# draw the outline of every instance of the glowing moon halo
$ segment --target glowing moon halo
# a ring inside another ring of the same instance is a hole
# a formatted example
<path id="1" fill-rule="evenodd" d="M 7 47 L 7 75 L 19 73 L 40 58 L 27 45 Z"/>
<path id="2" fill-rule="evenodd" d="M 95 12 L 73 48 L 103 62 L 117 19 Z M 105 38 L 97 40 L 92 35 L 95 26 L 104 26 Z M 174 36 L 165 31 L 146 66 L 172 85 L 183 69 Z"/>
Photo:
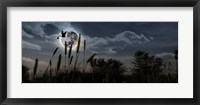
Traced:
<path id="1" fill-rule="evenodd" d="M 61 46 L 63 46 L 64 49 L 65 47 L 65 40 L 66 42 L 68 47 L 66 48 L 70 48 L 71 44 L 72 45 L 72 49 L 73 49 L 77 46 L 78 38 L 79 35 L 74 31 L 67 31 L 66 36 L 64 37 L 59 37 L 60 42 Z"/>

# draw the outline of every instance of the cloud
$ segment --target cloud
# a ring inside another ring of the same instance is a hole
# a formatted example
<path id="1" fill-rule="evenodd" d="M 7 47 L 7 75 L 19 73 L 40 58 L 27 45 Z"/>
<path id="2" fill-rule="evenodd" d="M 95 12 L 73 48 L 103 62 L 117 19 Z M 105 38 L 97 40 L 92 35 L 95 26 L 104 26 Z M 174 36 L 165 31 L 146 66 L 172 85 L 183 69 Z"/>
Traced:
<path id="1" fill-rule="evenodd" d="M 136 44 L 134 43 L 139 44 L 143 44 L 151 41 L 152 40 L 152 36 L 151 39 L 146 37 L 145 35 L 141 34 L 139 35 L 134 32 L 130 31 L 125 31 L 123 32 L 122 32 L 114 36 L 116 37 L 112 38 L 108 38 L 110 41 L 115 42 L 123 42 L 129 44 Z"/>
<path id="2" fill-rule="evenodd" d="M 102 37 L 93 37 L 85 36 L 85 38 L 87 41 L 87 47 L 89 48 L 96 47 L 100 45 L 107 45 L 108 44 L 108 40 Z"/>
<path id="3" fill-rule="evenodd" d="M 52 24 L 42 24 L 41 27 L 43 30 L 45 34 L 46 35 L 50 35 L 59 33 L 61 30 L 56 26 Z"/>
<path id="4" fill-rule="evenodd" d="M 23 22 L 22 25 L 22 30 L 28 34 L 31 35 L 38 36 L 43 38 L 46 35 L 47 36 L 55 34 L 59 34 L 61 30 L 63 30 L 69 27 L 71 27 L 70 23 L 53 22 L 52 22 Z"/>
<path id="5" fill-rule="evenodd" d="M 116 51 L 112 50 L 114 49 L 123 49 L 123 47 L 137 45 L 145 44 L 153 40 L 154 40 L 154 38 L 150 36 L 151 37 L 146 37 L 145 35 L 141 34 L 139 35 L 134 32 L 130 31 L 125 31 L 123 32 L 122 32 L 118 34 L 114 35 L 114 37 L 93 37 L 85 35 L 85 37 L 87 41 L 87 48 L 93 51 L 94 52 L 109 54 L 114 54 L 118 52 Z"/>
<path id="6" fill-rule="evenodd" d="M 69 31 L 73 30 L 79 33 L 79 30 L 75 29 L 71 24 L 72 23 L 66 22 L 67 23 L 63 22 L 23 22 L 22 25 L 22 32 L 23 38 L 30 38 L 28 39 L 32 38 L 36 38 L 37 41 L 43 41 L 40 43 L 38 44 L 41 46 L 45 46 L 43 44 L 47 44 L 57 45 L 59 41 L 57 40 L 57 36 L 62 34 L 59 33 L 63 30 L 65 31 Z M 37 45 L 37 49 L 39 48 Z M 31 41 L 30 41 L 31 43 L 33 42 Z M 35 45 L 34 48 L 36 47 Z M 27 39 L 23 39 L 25 40 Z M 42 44 L 40 44 L 42 43 L 44 43 Z"/>
<path id="7" fill-rule="evenodd" d="M 27 33 L 23 30 L 22 31 L 22 35 L 23 37 L 31 39 L 35 37 L 34 36 Z"/>
<path id="8" fill-rule="evenodd" d="M 23 57 L 22 56 L 22 60 L 28 63 L 34 64 L 35 62 L 36 61 L 31 58 Z M 43 65 L 48 65 L 48 63 L 44 61 L 40 61 L 40 59 L 38 64 Z"/>
<path id="9" fill-rule="evenodd" d="M 35 60 L 31 58 L 23 57 L 22 58 L 23 65 L 27 66 L 29 69 L 29 70 L 33 70 L 33 68 L 35 64 Z M 38 71 L 39 73 L 43 73 L 45 69 L 43 68 L 46 68 L 48 65 L 48 63 L 44 61 L 38 60 Z"/>
<path id="10" fill-rule="evenodd" d="M 78 32 L 79 32 L 79 30 L 73 27 L 70 22 L 64 23 L 66 22 L 62 23 L 64 22 L 51 22 L 49 23 L 45 23 L 41 24 L 41 28 L 42 28 L 45 34 L 45 35 L 49 35 L 50 36 L 51 35 L 60 34 L 61 31 L 73 31 L 71 30 Z"/>
<path id="11" fill-rule="evenodd" d="M 174 59 L 175 54 L 166 52 L 158 54 L 155 55 L 155 56 L 160 58 L 167 59 Z"/>
<path id="12" fill-rule="evenodd" d="M 116 54 L 118 52 L 112 49 L 114 48 L 105 48 L 105 50 L 93 51 L 92 52 L 92 53 L 105 54 Z"/>
<path id="13" fill-rule="evenodd" d="M 44 41 L 49 44 L 57 45 L 58 44 L 58 40 L 57 38 L 60 34 L 61 36 L 61 31 L 72 31 L 72 30 L 78 33 L 80 32 L 72 26 L 71 23 L 66 22 L 68 23 L 63 22 L 65 23 L 61 22 L 50 22 L 48 23 L 43 23 L 41 26 L 41 27 L 43 30 L 45 34 L 44 37 Z"/>
<path id="14" fill-rule="evenodd" d="M 51 23 L 54 25 L 59 29 L 62 30 L 66 30 L 64 29 L 68 28 L 72 27 L 71 23 L 66 23 L 60 22 Z"/>
<path id="15" fill-rule="evenodd" d="M 45 33 L 41 27 L 43 24 L 44 26 L 44 23 L 34 22 L 23 22 L 22 25 L 22 30 L 26 32 L 28 34 L 41 37 L 45 37 L 44 36 Z"/>
<path id="16" fill-rule="evenodd" d="M 36 50 L 41 50 L 41 47 L 39 45 L 35 44 L 22 40 L 22 48 Z"/>
<path id="17" fill-rule="evenodd" d="M 44 41 L 46 45 L 52 47 L 57 46 L 57 47 L 61 46 L 60 43 L 60 42 L 57 38 L 58 35 L 56 34 L 48 36 L 47 37 L 46 35 Z"/>
<path id="18" fill-rule="evenodd" d="M 22 60 L 30 63 L 30 62 L 34 62 L 34 60 L 30 58 L 22 57 Z"/>
<path id="19" fill-rule="evenodd" d="M 149 38 L 152 40 L 154 40 L 154 38 L 150 36 Z"/>
<path id="20" fill-rule="evenodd" d="M 104 52 L 108 54 L 113 54 L 118 53 L 111 48 L 108 48 L 107 52 Z"/>

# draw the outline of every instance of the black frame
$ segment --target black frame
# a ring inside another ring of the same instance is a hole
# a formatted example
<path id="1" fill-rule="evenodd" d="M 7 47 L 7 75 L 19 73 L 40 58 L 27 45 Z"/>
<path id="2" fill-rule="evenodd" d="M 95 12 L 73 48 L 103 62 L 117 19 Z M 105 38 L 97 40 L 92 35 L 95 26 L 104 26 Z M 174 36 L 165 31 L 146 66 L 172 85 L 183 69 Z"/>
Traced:
<path id="1" fill-rule="evenodd" d="M 199 52 L 200 37 L 198 36 L 200 33 L 200 0 L 109 0 L 54 0 L 1 0 L 0 3 L 0 59 L 0 103 L 3 105 L 30 105 L 41 104 L 54 105 L 71 104 L 75 105 L 82 104 L 92 104 L 90 105 L 97 104 L 118 104 L 129 105 L 127 104 L 136 105 L 153 105 L 157 104 L 166 105 L 200 105 L 200 75 L 198 63 L 199 59 L 200 59 Z M 36 98 L 32 99 L 23 99 L 19 98 L 15 99 L 11 98 L 7 98 L 7 7 L 89 7 L 87 6 L 94 7 L 193 7 L 193 23 L 194 27 L 193 29 L 194 35 L 193 37 L 194 41 L 193 45 L 194 51 L 193 62 L 194 60 L 194 67 L 193 71 L 194 71 L 193 77 L 194 85 L 194 98 L 177 98 L 179 99 L 169 98 L 165 99 L 161 98 L 152 99 L 148 98 L 144 99 L 138 98 L 131 98 L 127 99 L 121 98 L 108 99 L 104 98 L 99 99 L 95 98 L 64 99 L 40 99 Z"/>

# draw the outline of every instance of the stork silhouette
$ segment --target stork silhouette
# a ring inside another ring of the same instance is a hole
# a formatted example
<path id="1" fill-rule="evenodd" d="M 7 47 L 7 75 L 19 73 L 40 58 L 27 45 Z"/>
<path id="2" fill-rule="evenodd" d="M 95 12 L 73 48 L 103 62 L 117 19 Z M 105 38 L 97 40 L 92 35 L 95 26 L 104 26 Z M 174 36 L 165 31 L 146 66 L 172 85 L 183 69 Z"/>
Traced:
<path id="1" fill-rule="evenodd" d="M 66 31 L 62 31 L 61 34 L 61 36 L 58 36 L 57 39 L 59 39 L 59 37 L 65 37 L 67 32 Z"/>

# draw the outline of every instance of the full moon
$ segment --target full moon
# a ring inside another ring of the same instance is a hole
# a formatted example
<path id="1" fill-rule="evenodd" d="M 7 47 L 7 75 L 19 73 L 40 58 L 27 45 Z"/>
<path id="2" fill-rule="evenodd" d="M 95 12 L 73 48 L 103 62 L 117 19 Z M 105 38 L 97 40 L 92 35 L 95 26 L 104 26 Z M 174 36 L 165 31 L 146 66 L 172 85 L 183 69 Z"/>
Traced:
<path id="1" fill-rule="evenodd" d="M 66 44 L 67 48 L 70 48 L 70 46 L 75 47 L 77 43 L 78 39 L 78 34 L 77 33 L 73 31 L 69 31 L 68 33 L 67 31 L 65 37 L 60 37 L 60 41 L 63 47 L 65 47 L 65 44 Z M 66 42 L 66 43 L 65 43 L 65 42 Z"/>

